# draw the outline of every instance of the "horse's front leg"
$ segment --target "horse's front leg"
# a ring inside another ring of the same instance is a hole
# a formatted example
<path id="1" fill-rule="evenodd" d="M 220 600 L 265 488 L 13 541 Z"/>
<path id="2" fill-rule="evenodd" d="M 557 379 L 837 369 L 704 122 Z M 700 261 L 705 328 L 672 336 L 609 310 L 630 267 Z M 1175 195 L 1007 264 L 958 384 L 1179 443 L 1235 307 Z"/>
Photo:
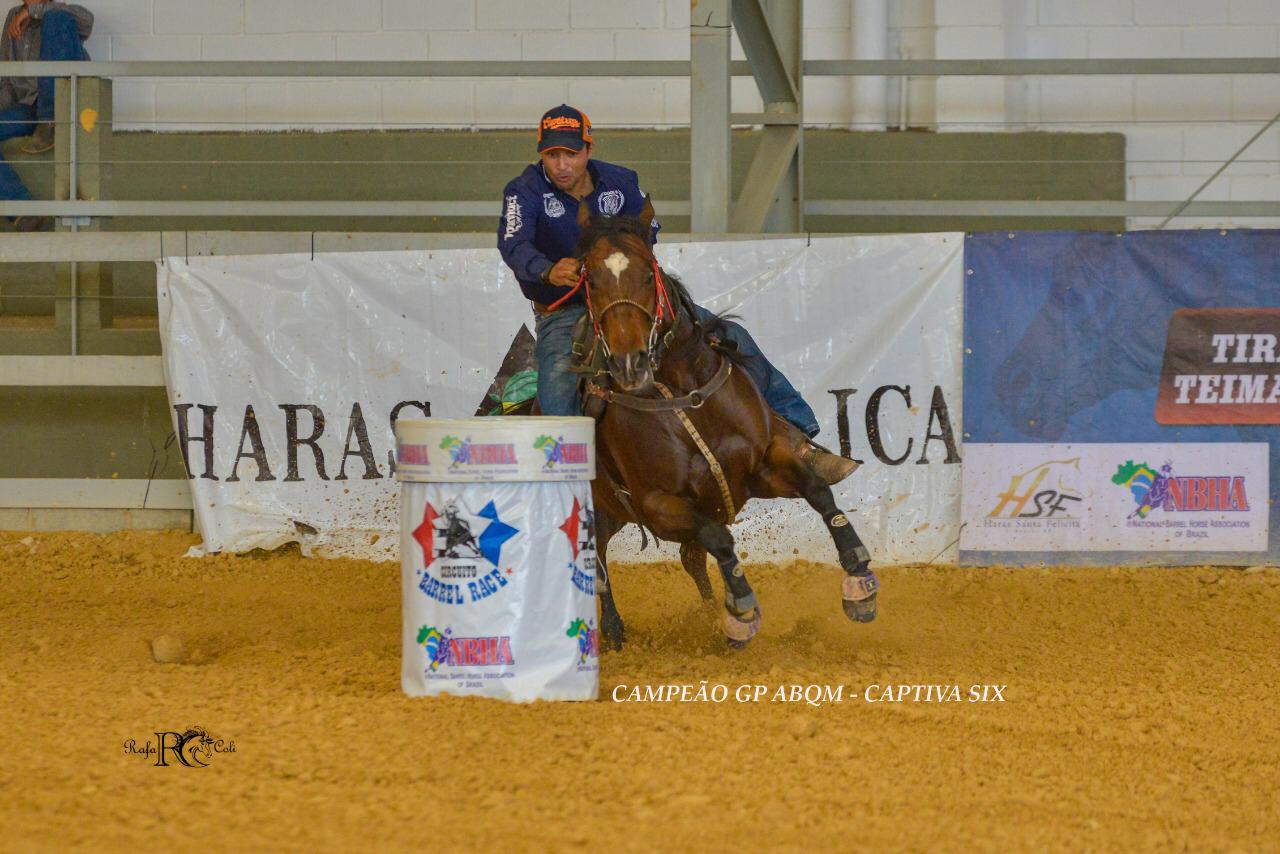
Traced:
<path id="1" fill-rule="evenodd" d="M 740 649 L 760 630 L 761 613 L 757 599 L 735 553 L 733 537 L 727 526 L 704 515 L 688 499 L 668 493 L 650 492 L 641 499 L 643 514 L 658 537 L 683 543 L 693 540 L 716 559 L 725 585 L 725 615 L 724 627 L 729 644 Z"/>
<path id="2" fill-rule="evenodd" d="M 617 521 L 610 515 L 602 510 L 597 510 L 595 515 L 597 550 L 597 587 L 601 608 L 601 647 L 606 650 L 621 650 L 625 639 L 625 628 L 614 599 L 612 586 L 610 582 L 607 564 L 607 549 L 612 536 L 621 529 L 622 523 Z"/>
<path id="3" fill-rule="evenodd" d="M 870 568 L 870 554 L 850 521 L 838 507 L 830 486 L 784 442 L 774 440 L 767 453 L 764 471 L 757 472 L 756 480 L 776 496 L 800 496 L 820 514 L 836 547 L 841 566 L 847 574 L 842 585 L 842 606 L 847 617 L 862 623 L 876 619 L 878 580 Z"/>

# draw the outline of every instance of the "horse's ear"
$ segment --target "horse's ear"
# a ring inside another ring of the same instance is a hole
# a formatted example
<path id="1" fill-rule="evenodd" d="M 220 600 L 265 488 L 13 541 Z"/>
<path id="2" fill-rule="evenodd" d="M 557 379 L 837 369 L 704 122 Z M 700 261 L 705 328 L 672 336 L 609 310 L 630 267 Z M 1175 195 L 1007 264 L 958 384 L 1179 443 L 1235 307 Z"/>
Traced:
<path id="1" fill-rule="evenodd" d="M 638 217 L 644 224 L 646 230 L 650 229 L 655 213 L 650 196 L 646 194 L 644 205 L 639 214 Z"/>
<path id="2" fill-rule="evenodd" d="M 577 217 L 577 223 L 581 230 L 585 230 L 589 224 L 592 218 L 590 208 L 585 199 L 579 202 Z"/>

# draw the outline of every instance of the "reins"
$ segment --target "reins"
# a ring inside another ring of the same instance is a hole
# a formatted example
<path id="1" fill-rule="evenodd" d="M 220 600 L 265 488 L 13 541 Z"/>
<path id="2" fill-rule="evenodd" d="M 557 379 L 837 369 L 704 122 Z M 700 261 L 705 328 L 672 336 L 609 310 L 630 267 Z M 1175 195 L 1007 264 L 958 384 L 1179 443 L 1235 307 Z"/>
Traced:
<path id="1" fill-rule="evenodd" d="M 598 340 L 601 342 L 606 358 L 611 357 L 611 351 L 601 325 L 603 318 L 608 311 L 620 305 L 630 305 L 638 309 L 652 320 L 648 341 L 647 352 L 654 370 L 658 367 L 660 351 L 658 336 L 659 327 L 669 314 L 673 322 L 678 319 L 677 311 L 670 298 L 661 269 L 656 257 L 650 257 L 655 285 L 655 311 L 651 312 L 638 302 L 625 297 L 612 301 L 597 314 L 592 304 L 590 283 L 588 278 L 585 264 L 582 265 L 578 279 L 568 292 L 548 306 L 548 311 L 555 311 L 581 289 L 584 293 L 588 313 Z M 670 345 L 673 329 L 662 340 L 662 346 Z"/>

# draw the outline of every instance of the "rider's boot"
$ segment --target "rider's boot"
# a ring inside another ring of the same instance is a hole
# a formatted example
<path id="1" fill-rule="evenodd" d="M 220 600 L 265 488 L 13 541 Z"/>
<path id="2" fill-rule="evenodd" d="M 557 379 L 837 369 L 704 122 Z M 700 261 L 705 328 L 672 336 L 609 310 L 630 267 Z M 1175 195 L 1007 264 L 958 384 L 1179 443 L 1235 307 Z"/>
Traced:
<path id="1" fill-rule="evenodd" d="M 801 457 L 830 485 L 835 485 L 851 475 L 861 465 L 858 461 L 835 454 L 811 439 L 806 439 L 806 446 L 801 453 Z"/>
<path id="2" fill-rule="evenodd" d="M 784 419 L 775 412 L 773 424 L 775 435 L 782 435 L 802 459 L 829 485 L 835 485 L 849 476 L 860 466 L 859 462 L 836 454 L 809 438 L 797 427 Z"/>

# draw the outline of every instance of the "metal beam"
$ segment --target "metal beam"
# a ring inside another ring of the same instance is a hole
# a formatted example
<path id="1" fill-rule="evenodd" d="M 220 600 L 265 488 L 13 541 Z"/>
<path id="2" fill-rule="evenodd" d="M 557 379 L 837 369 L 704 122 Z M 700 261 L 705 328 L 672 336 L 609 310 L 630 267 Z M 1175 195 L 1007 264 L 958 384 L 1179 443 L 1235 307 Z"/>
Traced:
<path id="1" fill-rule="evenodd" d="M 300 78 L 377 77 L 413 78 L 482 77 L 688 77 L 691 63 L 679 60 L 587 61 L 581 60 L 557 61 L 298 61 L 264 60 L 260 61 L 92 61 L 85 62 L 57 61 L 0 62 L 0 76 L 49 76 L 186 78 L 233 77 L 243 78 L 272 77 Z"/>
<path id="2" fill-rule="evenodd" d="M 730 35 L 730 0 L 701 0 L 694 6 L 690 30 L 691 68 L 690 124 L 691 140 L 690 186 L 691 190 L 691 230 L 706 232 L 724 232 L 728 227 L 730 201 Z"/>
<path id="3" fill-rule="evenodd" d="M 348 201 L 344 200 L 278 201 L 169 200 L 151 201 L 124 200 L 70 201 L 0 201 L 0 215 L 8 216 L 109 217 L 133 216 L 152 217 L 482 217 L 498 217 L 501 203 L 495 201 Z M 660 201 L 663 215 L 689 215 L 690 202 L 677 201 Z"/>
<path id="4" fill-rule="evenodd" d="M 1258 74 L 1280 73 L 1280 57 L 1255 57 L 1249 58 L 1062 59 L 924 59 L 902 60 L 809 60 L 804 63 L 804 75 L 809 76 L 1029 76 L 1122 75 Z M 732 69 L 734 76 L 743 76 L 750 71 L 739 61 Z"/>
<path id="5" fill-rule="evenodd" d="M 149 387 L 166 385 L 161 356 L 95 356 L 11 355 L 0 357 L 0 386 L 29 387 L 46 386 L 107 387 Z"/>
<path id="6" fill-rule="evenodd" d="M 78 261 L 152 262 L 167 257 L 231 256 L 257 254 L 328 253 L 381 251 L 425 251 L 447 249 L 487 249 L 496 246 L 492 232 L 424 233 L 265 232 L 203 231 L 151 231 L 147 232 L 69 232 L 33 235 L 8 233 L 0 234 L 0 262 L 43 263 Z M 730 241 L 806 237 L 798 234 L 669 233 L 664 231 L 661 237 L 662 244 L 698 241 Z"/>
<path id="7" fill-rule="evenodd" d="M 0 508 L 157 509 L 166 510 L 192 510 L 192 504 L 187 480 L 21 478 L 0 478 Z"/>
<path id="8" fill-rule="evenodd" d="M 1242 145 L 1225 161 L 1202 183 L 1192 192 L 1190 196 L 1171 213 L 1156 229 L 1162 229 L 1171 221 L 1182 213 L 1200 194 L 1265 133 L 1280 120 L 1280 113 L 1277 113 L 1270 121 L 1261 128 Z"/>
<path id="9" fill-rule="evenodd" d="M 734 231 L 800 231 L 803 227 L 802 147 L 803 143 L 803 47 L 802 0 L 733 0 L 734 19 L 767 112 L 792 120 L 766 124 L 762 141 L 756 151 L 732 215 L 731 224 Z"/>
<path id="10" fill-rule="evenodd" d="M 186 78 L 231 77 L 352 77 L 592 77 L 683 77 L 691 75 L 691 63 L 677 60 L 629 61 L 248 61 L 0 62 L 0 76 L 71 76 Z M 1023 76 L 1213 74 L 1280 74 L 1280 57 L 1251 57 L 1241 58 L 1052 59 L 808 60 L 802 65 L 806 76 Z M 730 63 L 731 76 L 754 76 L 749 62 L 737 61 Z M 699 18 L 706 22 L 709 3 L 720 0 L 699 0 Z"/>
<path id="11" fill-rule="evenodd" d="M 750 166 L 743 188 L 735 205 L 731 222 L 732 231 L 739 233 L 755 232 L 764 230 L 765 222 L 776 199 L 784 178 L 793 165 L 802 130 L 797 126 L 771 126 L 764 129 L 763 138 Z"/>
<path id="12" fill-rule="evenodd" d="M 763 101 L 767 104 L 789 103 L 797 104 L 799 100 L 797 86 L 783 57 L 761 0 L 732 0 L 732 12 L 733 26 L 737 32 Z"/>
<path id="13" fill-rule="evenodd" d="M 802 123 L 802 118 L 798 113 L 794 112 L 783 113 L 779 112 L 761 112 L 743 113 L 735 112 L 730 115 L 731 124 L 738 125 L 798 125 Z"/>
<path id="14" fill-rule="evenodd" d="M 809 200 L 804 204 L 808 215 L 841 216 L 1046 217 L 1165 217 L 1182 202 L 1176 201 L 1078 201 L 1056 200 L 1017 201 L 958 200 L 953 201 L 915 200 L 854 201 L 848 200 Z M 1181 214 L 1188 216 L 1245 218 L 1256 217 L 1280 217 L 1280 201 L 1251 201 L 1217 202 L 1192 202 Z"/>

